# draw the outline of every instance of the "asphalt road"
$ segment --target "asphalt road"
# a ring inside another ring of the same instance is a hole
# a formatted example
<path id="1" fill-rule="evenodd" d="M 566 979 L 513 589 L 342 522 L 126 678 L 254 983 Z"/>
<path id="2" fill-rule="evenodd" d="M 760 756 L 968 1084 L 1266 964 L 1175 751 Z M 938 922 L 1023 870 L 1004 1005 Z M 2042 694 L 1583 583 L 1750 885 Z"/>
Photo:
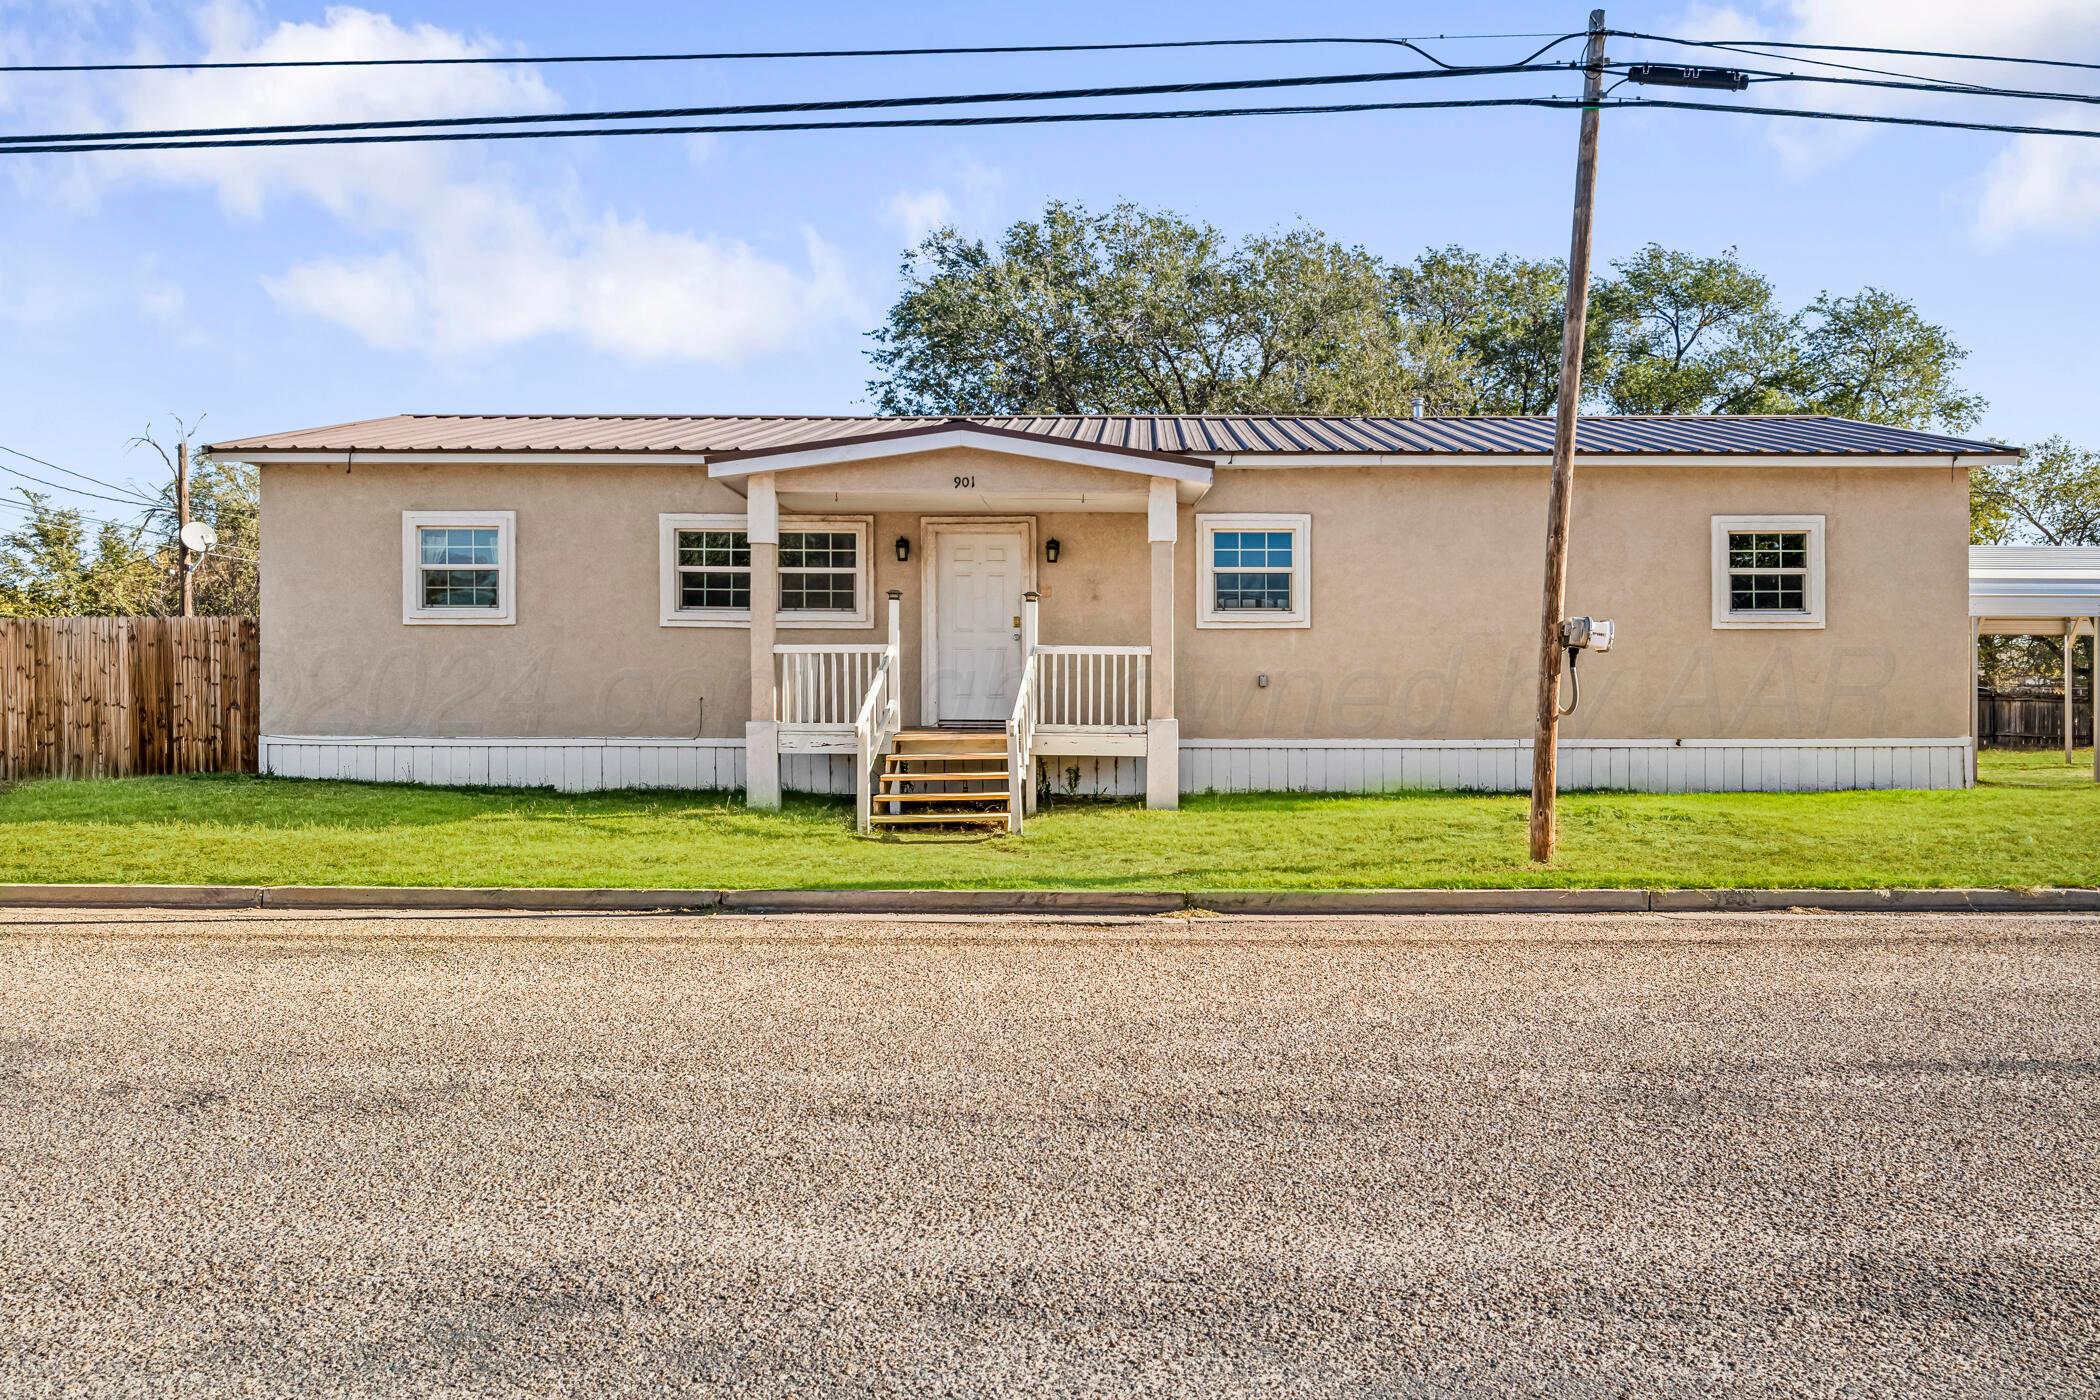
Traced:
<path id="1" fill-rule="evenodd" d="M 0 912 L 0 1393 L 1072 1394 L 2058 1394 L 2093 1390 L 2100 1364 L 2100 921 L 2065 918 L 1674 917 L 1090 924 L 87 914 L 70 921 Z"/>

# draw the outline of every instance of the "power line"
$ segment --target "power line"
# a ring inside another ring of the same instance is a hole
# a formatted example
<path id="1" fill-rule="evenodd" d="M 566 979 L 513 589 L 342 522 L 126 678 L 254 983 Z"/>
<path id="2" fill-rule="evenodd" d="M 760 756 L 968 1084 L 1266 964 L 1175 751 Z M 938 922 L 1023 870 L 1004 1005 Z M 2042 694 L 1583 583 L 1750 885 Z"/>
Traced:
<path id="1" fill-rule="evenodd" d="M 674 119 L 1091 99 L 1364 84 L 1533 72 L 1565 73 L 1566 65 L 1525 63 L 1468 67 L 1445 65 L 1436 68 L 1341 74 L 1076 88 L 668 108 L 652 108 L 565 113 L 492 115 L 240 126 L 4 135 L 0 141 L 9 144 L 212 138 L 236 135 L 267 135 Z"/>
<path id="2" fill-rule="evenodd" d="M 88 514 L 75 507 L 45 503 L 42 507 L 42 513 L 62 513 L 74 515 L 86 523 L 138 531 L 146 528 L 146 519 L 152 512 L 144 511 L 128 520 L 116 520 Z M 34 519 L 39 513 L 38 507 L 27 502 L 0 497 L 0 509 L 10 510 Z M 16 490 L 26 497 L 27 493 Z"/>
<path id="3" fill-rule="evenodd" d="M 1329 36 L 966 46 L 935 46 L 868 49 L 737 51 L 399 58 L 252 60 L 0 65 L 0 73 L 148 72 L 489 65 L 499 66 L 952 56 L 1334 45 L 1382 45 L 1415 48 L 1422 42 L 1504 39 L 1551 38 L 1549 49 L 1581 34 L 1542 32 L 1442 34 L 1403 37 Z"/>
<path id="4" fill-rule="evenodd" d="M 1683 45 L 1723 49 L 1756 46 L 1769 49 L 1876 54 L 1904 57 L 1925 57 L 1977 62 L 2044 66 L 2100 72 L 2100 63 L 2026 56 L 2014 56 L 1876 46 L 1813 43 L 1756 39 L 1720 40 L 1694 40 L 1623 30 L 1609 30 L 1610 34 L 1619 37 L 1650 40 Z"/>
<path id="5" fill-rule="evenodd" d="M 28 453 L 0 444 L 0 451 L 68 476 L 132 496 L 142 503 L 150 503 L 152 498 L 128 486 L 74 471 Z M 57 487 L 63 491 L 71 488 Z"/>
<path id="6" fill-rule="evenodd" d="M 2091 101 L 2092 97 L 2086 94 L 2058 93 L 2039 94 L 2024 90 L 2003 88 L 1951 78 L 1939 78 L 1913 72 L 1791 54 L 1772 53 L 1768 48 L 1733 42 L 1678 39 L 1661 36 L 1629 33 L 1625 36 L 1676 45 L 1721 50 L 1755 57 L 1809 64 L 1818 67 L 1905 81 L 1911 83 L 1933 85 L 1923 90 L 1964 94 L 2051 98 L 2056 100 Z M 1790 73 L 1774 75 L 1815 81 L 1812 76 Z M 1772 70 L 1746 70 L 1770 75 Z"/>
<path id="7" fill-rule="evenodd" d="M 158 509 L 158 503 L 152 502 L 141 496 L 126 497 L 112 496 L 47 480 L 13 467 L 0 464 L 0 473 L 6 473 L 48 488 L 53 490 L 129 506 L 144 505 Z"/>
<path id="8" fill-rule="evenodd" d="M 1922 92 L 1946 95 L 1978 96 L 2084 104 L 2100 104 L 2100 95 L 2073 92 L 2029 90 L 1960 83 L 1941 83 L 1928 80 L 1902 81 L 1889 78 L 1860 78 L 1747 69 L 1757 82 L 1794 82 Z"/>
<path id="9" fill-rule="evenodd" d="M 135 538 L 149 528 L 149 518 L 156 513 L 170 513 L 167 507 L 159 506 L 144 511 L 128 520 L 117 520 L 89 514 L 73 506 L 44 503 L 41 508 L 28 502 L 0 497 L 0 510 L 11 511 L 33 520 L 44 514 L 62 514 L 72 516 L 85 524 L 110 527 L 131 532 Z M 259 556 L 216 546 L 202 557 L 218 557 L 259 566 Z"/>
<path id="10" fill-rule="evenodd" d="M 1131 122 L 1488 108 L 1580 109 L 1586 105 L 1581 99 L 1561 97 L 1507 97 L 1288 106 L 1105 112 L 1055 112 L 943 117 L 870 118 L 835 121 L 668 125 L 516 130 L 492 130 L 240 138 L 185 141 L 116 141 L 47 145 L 9 145 L 0 137 L 0 155 L 79 153 L 121 150 L 218 149 L 670 135 L 988 127 L 1024 125 Z M 2014 134 L 2100 138 L 2100 130 L 1875 114 L 1648 99 L 1613 99 L 1597 105 L 1632 110 L 1676 109 Z"/>
<path id="11" fill-rule="evenodd" d="M 1636 35 L 1632 36 L 1665 43 L 1692 47 L 1709 48 L 1763 58 L 1804 63 L 1824 68 L 1918 81 L 1936 81 L 1924 75 L 1912 72 L 1803 56 L 1773 53 L 1761 48 L 1711 41 L 1670 39 L 1663 36 Z M 1951 84 L 1959 84 L 1957 79 L 1941 79 Z"/>
<path id="12" fill-rule="evenodd" d="M 1507 107 L 1579 108 L 1580 99 L 1511 97 L 1289 106 L 1113 112 L 1061 112 L 942 117 L 872 118 L 835 121 L 668 125 L 514 130 L 484 130 L 159 141 L 112 141 L 33 145 L 11 144 L 0 136 L 0 155 L 71 153 L 125 150 L 168 150 L 547 139 L 583 137 L 753 133 L 839 130 L 875 130 L 1201 119 L 1254 116 Z"/>
<path id="13" fill-rule="evenodd" d="M 2100 138 L 2100 129 L 2050 127 L 2011 123 L 1974 122 L 1937 118 L 1694 102 L 1670 99 L 1621 99 L 1604 105 L 1632 109 L 1668 109 L 1761 115 L 1870 124 L 1886 124 L 2009 134 L 2057 136 L 2092 139 Z"/>

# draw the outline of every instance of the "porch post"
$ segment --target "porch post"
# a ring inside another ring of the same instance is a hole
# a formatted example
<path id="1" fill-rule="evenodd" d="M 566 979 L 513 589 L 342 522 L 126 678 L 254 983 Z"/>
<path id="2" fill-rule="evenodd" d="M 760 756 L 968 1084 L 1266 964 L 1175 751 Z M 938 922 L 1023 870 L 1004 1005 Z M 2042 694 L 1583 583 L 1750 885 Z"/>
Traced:
<path id="1" fill-rule="evenodd" d="M 1022 634 L 1022 663 L 1025 669 L 1034 661 L 1039 643 L 1039 593 L 1033 589 L 1023 593 Z M 1022 788 L 1024 815 L 1034 815 L 1038 804 L 1036 775 L 1032 761 L 1029 771 L 1019 775 Z M 1035 690 L 1032 702 L 1036 714 L 1040 715 L 1042 678 L 1038 670 L 1035 681 Z"/>
<path id="2" fill-rule="evenodd" d="M 775 689 L 774 652 L 778 603 L 777 547 L 779 538 L 777 501 L 773 474 L 763 473 L 749 477 L 747 535 L 750 560 L 750 635 L 751 710 L 746 726 L 746 805 L 769 811 L 781 805 L 780 758 Z"/>
<path id="3" fill-rule="evenodd" d="M 1979 757 L 1981 738 L 1981 686 L 1980 653 L 1981 619 L 1972 617 L 1971 669 L 1969 678 L 1970 724 L 1969 782 L 1973 787 L 1979 778 Z"/>
<path id="4" fill-rule="evenodd" d="M 2064 761 L 2068 764 L 2073 762 L 2075 730 L 2074 725 L 2075 708 L 2074 703 L 2075 680 L 2074 647 L 2077 618 L 2066 618 L 2064 624 L 2063 647 L 2063 681 L 2064 685 L 2063 724 Z"/>
<path id="5" fill-rule="evenodd" d="M 1146 748 L 1146 789 L 1148 809 L 1178 808 L 1179 784 L 1179 730 L 1175 707 L 1175 622 L 1174 585 L 1179 509 L 1174 480 L 1154 476 L 1150 481 L 1147 518 L 1151 558 L 1150 690 Z"/>

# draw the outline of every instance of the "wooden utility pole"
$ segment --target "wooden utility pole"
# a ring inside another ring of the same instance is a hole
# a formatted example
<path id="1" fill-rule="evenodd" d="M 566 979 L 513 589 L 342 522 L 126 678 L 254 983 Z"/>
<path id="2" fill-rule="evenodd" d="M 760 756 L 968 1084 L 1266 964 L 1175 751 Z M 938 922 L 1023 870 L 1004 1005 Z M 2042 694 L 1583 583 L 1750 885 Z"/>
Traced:
<path id="1" fill-rule="evenodd" d="M 1563 648 L 1561 625 L 1564 611 L 1575 439 L 1585 335 L 1604 52 L 1604 10 L 1591 11 L 1584 57 L 1585 78 L 1580 130 L 1548 522 L 1529 829 L 1529 856 L 1535 861 L 1551 861 L 1557 844 L 1557 740 Z"/>
<path id="2" fill-rule="evenodd" d="M 175 465 L 178 526 L 178 564 L 180 595 L 179 616 L 186 618 L 194 616 L 194 589 L 189 547 L 183 535 L 190 521 L 189 496 L 189 451 L 186 436 L 178 440 L 178 452 Z"/>

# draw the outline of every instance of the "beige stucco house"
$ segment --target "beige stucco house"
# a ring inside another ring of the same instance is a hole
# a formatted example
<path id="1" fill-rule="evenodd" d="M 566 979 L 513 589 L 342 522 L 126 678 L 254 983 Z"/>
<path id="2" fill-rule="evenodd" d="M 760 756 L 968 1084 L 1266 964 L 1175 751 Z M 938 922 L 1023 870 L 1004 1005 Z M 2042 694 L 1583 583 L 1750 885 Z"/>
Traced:
<path id="1" fill-rule="evenodd" d="M 263 514 L 263 768 L 303 776 L 467 783 L 744 788 L 755 805 L 796 787 L 858 793 L 866 823 L 962 806 L 1017 825 L 1039 792 L 1126 791 L 1168 807 L 1185 791 L 1376 789 L 1410 785 L 1516 790 L 1526 785 L 1551 429 L 1550 419 L 533 417 L 409 415 L 219 443 L 212 456 L 260 464 Z M 1559 771 L 1567 785 L 1692 790 L 1961 786 L 1971 780 L 1968 471 L 2019 459 L 2007 446 L 1826 418 L 1596 418 L 1581 422 L 1568 611 L 1616 620 L 1618 644 L 1586 661 Z"/>

